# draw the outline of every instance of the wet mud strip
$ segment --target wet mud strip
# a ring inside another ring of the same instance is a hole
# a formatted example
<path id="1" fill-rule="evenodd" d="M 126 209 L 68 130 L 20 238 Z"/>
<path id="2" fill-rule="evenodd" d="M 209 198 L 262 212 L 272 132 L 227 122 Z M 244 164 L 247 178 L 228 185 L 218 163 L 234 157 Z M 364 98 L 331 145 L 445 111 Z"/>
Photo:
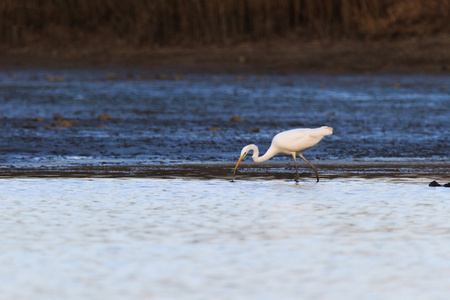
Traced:
<path id="1" fill-rule="evenodd" d="M 114 164 L 100 164 L 92 165 L 88 164 L 68 165 L 55 164 L 14 166 L 0 165 L 0 178 L 23 177 L 84 177 L 113 178 L 120 177 L 143 178 L 187 178 L 232 180 L 235 162 L 223 162 L 221 163 L 193 163 L 147 164 L 132 165 Z M 413 177 L 425 177 L 433 179 L 450 180 L 450 161 L 414 161 L 380 161 L 376 162 L 358 161 L 338 161 L 315 161 L 311 162 L 318 168 L 320 178 L 325 179 L 353 177 L 370 178 L 388 177 L 392 178 Z M 249 180 L 253 179 L 262 180 L 281 179 L 290 180 L 294 178 L 295 170 L 291 161 L 272 162 L 257 164 L 249 162 L 245 162 L 240 165 L 236 173 L 236 180 Z M 301 180 L 316 180 L 313 170 L 306 166 L 300 166 L 299 171 Z"/>

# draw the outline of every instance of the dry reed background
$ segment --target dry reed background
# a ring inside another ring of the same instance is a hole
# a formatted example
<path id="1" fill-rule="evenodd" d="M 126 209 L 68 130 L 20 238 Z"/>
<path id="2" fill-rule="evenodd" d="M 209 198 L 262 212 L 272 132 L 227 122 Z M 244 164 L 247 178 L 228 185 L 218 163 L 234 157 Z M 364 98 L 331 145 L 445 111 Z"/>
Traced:
<path id="1" fill-rule="evenodd" d="M 115 0 L 1 0 L 0 5 L 0 45 L 27 45 L 37 43 L 47 43 L 54 46 L 60 46 L 92 40 L 110 40 L 121 41 L 134 46 L 184 46 L 207 45 L 232 45 L 237 43 L 284 37 L 296 39 L 352 39 L 363 40 L 396 39 L 405 37 L 443 34 L 448 35 L 450 31 L 450 0 L 135 0 L 131 1 Z"/>

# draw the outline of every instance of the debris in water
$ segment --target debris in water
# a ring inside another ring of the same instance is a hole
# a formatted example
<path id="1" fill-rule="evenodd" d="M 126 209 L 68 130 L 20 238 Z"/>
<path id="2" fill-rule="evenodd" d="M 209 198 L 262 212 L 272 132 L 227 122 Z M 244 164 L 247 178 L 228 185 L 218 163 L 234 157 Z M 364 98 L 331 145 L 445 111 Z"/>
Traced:
<path id="1" fill-rule="evenodd" d="M 111 80 L 115 80 L 119 79 L 119 76 L 117 74 L 113 73 L 107 73 L 106 75 L 106 79 Z"/>
<path id="2" fill-rule="evenodd" d="M 70 127 L 76 122 L 71 122 L 76 120 L 63 120 L 59 122 L 57 122 L 52 124 L 53 127 Z"/>
<path id="3" fill-rule="evenodd" d="M 102 121 L 110 120 L 113 118 L 108 114 L 99 114 L 97 118 L 97 120 Z"/>
<path id="4" fill-rule="evenodd" d="M 233 116 L 230 120 L 230 121 L 240 123 L 240 124 L 244 123 L 244 120 L 238 116 L 234 115 L 236 116 Z"/>
<path id="5" fill-rule="evenodd" d="M 61 114 L 55 114 L 52 120 L 59 121 L 54 123 L 50 126 L 55 127 L 71 127 L 73 124 L 78 123 L 80 122 L 74 119 L 64 119 Z"/>
<path id="6" fill-rule="evenodd" d="M 53 118 L 53 120 L 60 121 L 64 120 L 64 119 L 61 114 L 55 114 Z"/>
<path id="7" fill-rule="evenodd" d="M 24 121 L 30 121 L 39 122 L 43 122 L 44 120 L 44 118 L 40 117 L 36 117 L 34 118 L 23 118 Z"/>
<path id="8" fill-rule="evenodd" d="M 46 79 L 48 82 L 64 82 L 65 80 L 66 79 L 62 76 L 47 76 Z"/>

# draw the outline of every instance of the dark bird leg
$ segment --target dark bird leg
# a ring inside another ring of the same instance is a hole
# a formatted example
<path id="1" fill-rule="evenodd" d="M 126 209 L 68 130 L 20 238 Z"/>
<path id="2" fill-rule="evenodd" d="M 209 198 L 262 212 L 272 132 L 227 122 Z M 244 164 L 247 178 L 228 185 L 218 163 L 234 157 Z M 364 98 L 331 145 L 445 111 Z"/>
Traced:
<path id="1" fill-rule="evenodd" d="M 294 152 L 292 155 L 294 160 L 296 171 L 296 177 L 294 179 L 295 182 L 298 182 L 299 176 L 298 168 L 296 160 L 296 155 Z"/>
<path id="2" fill-rule="evenodd" d="M 317 169 L 308 161 L 306 159 L 300 152 L 296 154 L 300 155 L 298 156 L 300 157 L 310 166 L 314 169 L 316 175 L 317 181 L 318 183 L 319 181 L 319 177 Z"/>

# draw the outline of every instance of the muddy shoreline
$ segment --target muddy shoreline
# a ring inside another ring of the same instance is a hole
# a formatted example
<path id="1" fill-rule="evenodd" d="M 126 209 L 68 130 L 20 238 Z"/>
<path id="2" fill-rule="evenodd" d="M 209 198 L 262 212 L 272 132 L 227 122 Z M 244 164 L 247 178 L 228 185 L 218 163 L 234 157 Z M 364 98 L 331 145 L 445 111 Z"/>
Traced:
<path id="1" fill-rule="evenodd" d="M 138 68 L 150 70 L 156 73 L 210 73 L 221 74 L 225 73 L 240 74 L 250 73 L 255 74 L 281 74 L 311 72 L 323 72 L 336 74 L 349 73 L 450 73 L 450 37 L 446 34 L 437 36 L 404 38 L 396 40 L 374 40 L 370 41 L 352 40 L 336 40 L 330 39 L 318 40 L 272 39 L 264 41 L 238 44 L 233 46 L 161 47 L 130 47 L 124 44 L 107 43 L 95 45 L 76 45 L 54 47 L 44 44 L 10 47 L 0 46 L 0 69 L 6 70 L 38 68 L 57 69 L 72 69 Z"/>
<path id="2" fill-rule="evenodd" d="M 169 163 L 152 163 L 144 162 L 133 164 L 127 164 L 99 161 L 94 163 L 86 162 L 57 162 L 42 164 L 18 164 L 10 165 L 4 164 L 0 165 L 0 178 L 25 177 L 46 177 L 119 178 L 182 178 L 205 179 L 218 179 L 231 180 L 235 162 L 205 163 L 200 162 L 188 163 L 183 162 Z M 355 177 L 366 178 L 377 178 L 386 177 L 391 178 L 414 177 L 426 177 L 431 179 L 450 180 L 450 164 L 448 160 L 417 161 L 398 160 L 394 161 L 332 160 L 330 161 L 311 161 L 319 170 L 319 178 L 326 179 Z M 264 180 L 280 179 L 291 180 L 294 176 L 294 168 L 291 161 L 286 160 L 282 162 L 276 161 L 257 164 L 250 162 L 245 162 L 241 164 L 236 174 L 236 180 L 242 179 L 249 180 L 253 179 Z M 313 172 L 309 167 L 301 165 L 299 169 L 301 180 L 315 180 Z"/>

